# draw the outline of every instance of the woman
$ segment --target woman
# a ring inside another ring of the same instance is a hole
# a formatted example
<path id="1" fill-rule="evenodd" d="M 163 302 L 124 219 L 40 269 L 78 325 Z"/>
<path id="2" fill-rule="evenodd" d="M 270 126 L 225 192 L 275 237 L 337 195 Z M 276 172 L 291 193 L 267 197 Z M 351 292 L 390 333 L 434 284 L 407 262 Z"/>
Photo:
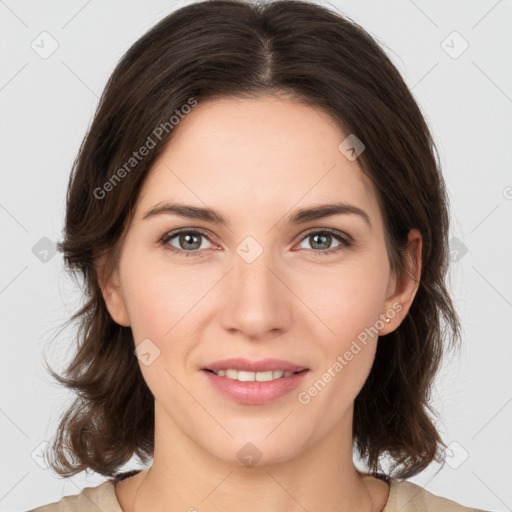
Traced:
<path id="1" fill-rule="evenodd" d="M 331 510 L 386 511 L 473 510 L 432 494 L 407 481 L 434 461 L 442 462 L 445 447 L 430 416 L 429 392 L 444 351 L 460 339 L 458 319 L 444 283 L 448 262 L 448 209 L 445 188 L 431 136 L 419 109 L 395 67 L 371 37 L 356 24 L 322 7 L 304 2 L 282 1 L 257 6 L 235 0 L 192 3 L 166 17 L 131 47 L 111 76 L 70 178 L 64 238 L 60 246 L 70 269 L 83 275 L 88 302 L 73 318 L 80 320 L 79 349 L 65 376 L 52 375 L 79 395 L 76 402 L 63 418 L 48 460 L 55 471 L 67 477 L 89 468 L 110 478 L 103 484 L 35 510 L 39 512 L 87 510 L 93 503 L 104 512 L 159 510 Z M 118 472 L 134 454 L 149 465 L 144 471 Z M 354 446 L 369 470 L 358 469 L 352 460 Z M 387 455 L 390 468 L 382 469 Z"/>

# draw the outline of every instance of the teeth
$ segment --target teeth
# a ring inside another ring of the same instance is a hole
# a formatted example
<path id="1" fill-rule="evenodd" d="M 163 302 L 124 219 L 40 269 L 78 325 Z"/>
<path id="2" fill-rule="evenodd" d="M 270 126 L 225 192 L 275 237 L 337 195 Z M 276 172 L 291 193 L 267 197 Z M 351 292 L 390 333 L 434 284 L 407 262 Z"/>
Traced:
<path id="1" fill-rule="evenodd" d="M 243 382 L 252 382 L 250 381 L 264 382 L 290 376 L 296 372 L 288 371 L 283 371 L 279 370 L 273 371 L 255 372 L 238 370 L 234 369 L 222 369 L 224 370 L 214 371 L 216 375 L 225 377 Z"/>

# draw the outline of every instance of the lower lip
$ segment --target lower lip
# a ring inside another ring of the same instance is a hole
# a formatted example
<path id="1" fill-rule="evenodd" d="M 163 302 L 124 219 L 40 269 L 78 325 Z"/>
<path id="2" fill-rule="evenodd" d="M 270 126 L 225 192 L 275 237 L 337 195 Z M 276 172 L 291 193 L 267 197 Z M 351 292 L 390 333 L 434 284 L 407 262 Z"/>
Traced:
<path id="1" fill-rule="evenodd" d="M 303 371 L 295 374 L 270 381 L 262 382 L 252 381 L 248 382 L 244 382 L 216 375 L 212 372 L 206 370 L 202 370 L 215 389 L 225 396 L 235 401 L 243 404 L 254 405 L 266 404 L 278 399 L 297 388 L 303 380 L 308 370 Z"/>

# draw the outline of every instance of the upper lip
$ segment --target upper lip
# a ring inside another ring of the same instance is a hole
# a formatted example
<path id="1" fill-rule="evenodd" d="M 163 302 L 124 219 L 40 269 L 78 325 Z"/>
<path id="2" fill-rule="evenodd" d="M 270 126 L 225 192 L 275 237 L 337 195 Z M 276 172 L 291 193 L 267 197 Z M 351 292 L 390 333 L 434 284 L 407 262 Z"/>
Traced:
<path id="1" fill-rule="evenodd" d="M 208 370 L 213 370 L 218 371 L 224 369 L 232 369 L 255 372 L 274 371 L 280 370 L 297 372 L 307 369 L 307 368 L 296 363 L 279 359 L 267 359 L 256 361 L 254 361 L 242 358 L 231 358 L 229 359 L 219 360 L 206 365 L 203 369 Z"/>

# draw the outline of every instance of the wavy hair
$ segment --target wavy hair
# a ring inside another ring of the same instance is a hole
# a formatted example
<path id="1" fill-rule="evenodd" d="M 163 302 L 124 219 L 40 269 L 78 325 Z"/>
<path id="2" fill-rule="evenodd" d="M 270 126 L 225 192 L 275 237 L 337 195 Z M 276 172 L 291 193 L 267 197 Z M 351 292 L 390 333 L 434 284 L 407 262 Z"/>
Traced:
<path id="1" fill-rule="evenodd" d="M 421 278 L 413 304 L 399 327 L 379 343 L 370 374 L 354 403 L 353 443 L 372 473 L 382 469 L 382 456 L 391 457 L 390 475 L 403 479 L 419 473 L 434 460 L 442 462 L 445 445 L 436 429 L 430 397 L 433 381 L 446 349 L 460 340 L 460 324 L 445 283 L 449 260 L 448 244 L 449 206 L 438 153 L 424 117 L 404 81 L 377 41 L 355 22 L 328 8 L 304 1 L 280 0 L 262 4 L 225 0 L 195 2 L 170 13 L 131 46 L 109 78 L 91 124 L 75 160 L 68 184 L 63 238 L 58 245 L 69 273 L 82 278 L 85 302 L 67 323 L 77 322 L 76 352 L 61 375 L 48 368 L 53 378 L 76 394 L 76 399 L 62 417 L 51 448 L 50 467 L 61 475 L 69 476 L 88 469 L 110 477 L 134 455 L 146 463 L 154 454 L 154 398 L 140 372 L 131 329 L 115 323 L 108 312 L 99 284 L 98 261 L 104 257 L 106 276 L 114 269 L 143 183 L 154 161 L 173 137 L 172 117 L 186 111 L 185 105 L 213 98 L 246 97 L 282 93 L 329 114 L 346 134 L 355 134 L 367 146 L 357 162 L 375 186 L 384 223 L 387 252 L 392 270 L 400 274 L 406 271 L 404 259 L 408 230 L 418 228 L 423 238 Z M 157 144 L 139 161 L 131 161 L 135 151 L 148 144 L 148 136 Z"/>

